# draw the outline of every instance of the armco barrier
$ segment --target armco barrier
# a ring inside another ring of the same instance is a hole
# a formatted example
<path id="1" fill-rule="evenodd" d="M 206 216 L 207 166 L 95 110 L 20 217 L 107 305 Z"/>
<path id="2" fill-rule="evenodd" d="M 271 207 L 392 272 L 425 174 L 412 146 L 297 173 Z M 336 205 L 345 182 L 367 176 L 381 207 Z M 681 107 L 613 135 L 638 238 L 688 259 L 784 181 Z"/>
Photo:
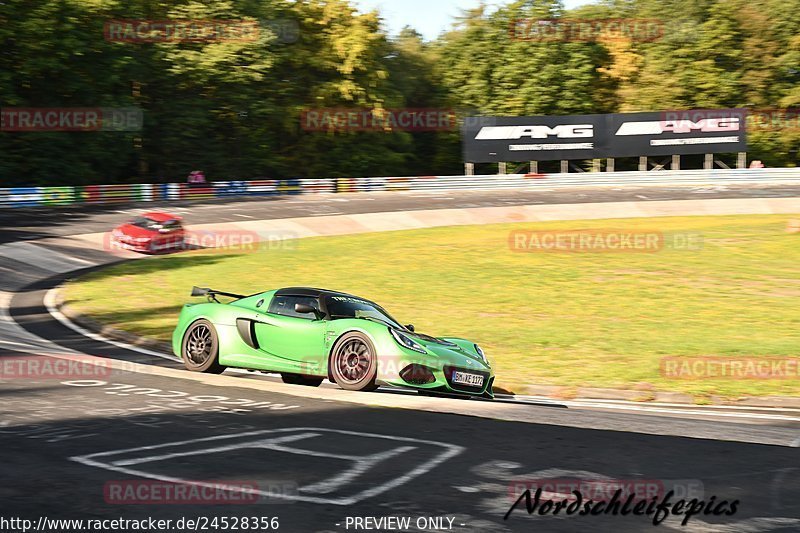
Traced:
<path id="1" fill-rule="evenodd" d="M 734 169 L 633 172 L 581 173 L 534 175 L 513 174 L 503 175 L 336 178 L 276 180 L 272 179 L 260 179 L 248 181 L 227 181 L 202 184 L 173 183 L 165 184 L 128 184 L 106 185 L 0 188 L 0 208 L 8 208 L 69 205 L 78 203 L 101 204 L 180 200 L 213 200 L 217 198 L 251 197 L 324 193 L 348 193 L 374 191 L 411 191 L 509 189 L 546 189 L 609 186 L 719 186 L 740 184 L 759 185 L 800 185 L 800 168 L 778 169 Z"/>

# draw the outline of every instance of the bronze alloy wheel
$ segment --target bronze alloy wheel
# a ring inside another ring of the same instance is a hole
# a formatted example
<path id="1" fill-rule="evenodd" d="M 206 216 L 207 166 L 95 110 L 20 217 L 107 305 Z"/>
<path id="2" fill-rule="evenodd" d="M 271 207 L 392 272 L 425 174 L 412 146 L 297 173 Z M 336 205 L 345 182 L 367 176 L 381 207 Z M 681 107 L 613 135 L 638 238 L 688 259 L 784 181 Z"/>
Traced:
<path id="1" fill-rule="evenodd" d="M 369 339 L 361 333 L 352 332 L 346 334 L 339 340 L 334 348 L 330 361 L 331 374 L 335 382 L 342 388 L 346 390 L 363 391 L 371 391 L 377 388 L 375 382 L 377 374 L 377 361 L 374 349 Z"/>

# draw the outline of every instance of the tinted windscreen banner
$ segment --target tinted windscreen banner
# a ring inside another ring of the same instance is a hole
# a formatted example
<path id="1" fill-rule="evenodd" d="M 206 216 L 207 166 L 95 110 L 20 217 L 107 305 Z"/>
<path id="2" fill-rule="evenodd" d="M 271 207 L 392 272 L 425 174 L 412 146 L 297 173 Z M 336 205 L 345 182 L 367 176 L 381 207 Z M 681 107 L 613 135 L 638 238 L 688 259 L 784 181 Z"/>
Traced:
<path id="1" fill-rule="evenodd" d="M 537 161 L 575 159 L 589 159 L 601 156 L 602 150 L 601 142 L 604 137 L 605 115 L 574 115 L 567 116 L 497 117 L 467 117 L 462 128 L 463 138 L 464 158 L 466 162 Z"/>
<path id="2" fill-rule="evenodd" d="M 462 130 L 464 162 L 511 162 L 646 156 L 657 156 L 741 152 L 746 151 L 746 109 L 718 109 L 714 110 L 686 110 L 617 114 L 514 117 L 466 117 Z"/>
<path id="3" fill-rule="evenodd" d="M 680 110 L 656 112 L 617 114 L 608 115 L 609 123 L 608 153 L 607 157 L 688 155 L 693 154 L 741 152 L 747 151 L 746 135 L 746 109 L 718 109 L 714 110 Z"/>

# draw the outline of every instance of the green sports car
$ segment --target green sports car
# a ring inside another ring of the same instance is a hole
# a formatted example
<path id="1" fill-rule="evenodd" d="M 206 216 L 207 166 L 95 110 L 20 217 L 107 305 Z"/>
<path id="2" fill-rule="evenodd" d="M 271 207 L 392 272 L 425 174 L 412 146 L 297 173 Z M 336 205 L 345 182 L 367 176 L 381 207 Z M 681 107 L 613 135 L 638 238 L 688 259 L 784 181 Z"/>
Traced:
<path id="1" fill-rule="evenodd" d="M 403 326 L 378 305 L 365 299 L 340 292 L 309 288 L 289 288 L 269 291 L 247 296 L 194 287 L 191 296 L 206 296 L 209 302 L 184 305 L 172 341 L 173 350 L 191 372 L 221 373 L 228 367 L 280 373 L 285 383 L 318 387 L 326 377 L 346 390 L 369 391 L 383 385 L 399 386 L 430 392 L 492 397 L 493 371 L 481 348 L 474 342 L 458 338 L 437 338 L 415 332 L 412 325 Z M 233 299 L 225 304 L 219 301 L 219 296 Z"/>

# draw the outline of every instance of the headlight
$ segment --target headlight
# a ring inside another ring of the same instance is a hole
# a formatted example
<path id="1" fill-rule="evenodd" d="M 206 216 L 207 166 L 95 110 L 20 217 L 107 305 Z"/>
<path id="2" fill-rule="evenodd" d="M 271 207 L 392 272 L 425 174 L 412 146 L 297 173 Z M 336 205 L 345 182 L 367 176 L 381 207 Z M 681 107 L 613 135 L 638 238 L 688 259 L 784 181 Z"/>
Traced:
<path id="1" fill-rule="evenodd" d="M 481 357 L 483 360 L 485 364 L 489 365 L 489 362 L 482 349 L 481 349 L 479 345 L 475 344 L 474 346 L 476 351 Z"/>
<path id="2" fill-rule="evenodd" d="M 390 331 L 395 340 L 402 346 L 408 349 L 416 351 L 422 353 L 427 354 L 427 350 L 422 346 L 401 332 L 393 328 L 389 328 Z"/>

